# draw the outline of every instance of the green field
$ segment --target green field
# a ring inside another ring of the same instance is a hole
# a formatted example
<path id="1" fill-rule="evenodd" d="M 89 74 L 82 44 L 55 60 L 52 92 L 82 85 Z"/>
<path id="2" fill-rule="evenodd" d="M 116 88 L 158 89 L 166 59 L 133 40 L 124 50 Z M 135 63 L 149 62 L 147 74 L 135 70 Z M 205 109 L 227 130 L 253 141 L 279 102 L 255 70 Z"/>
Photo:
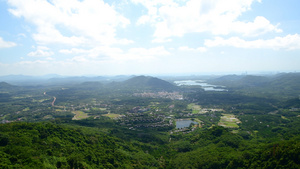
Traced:
<path id="1" fill-rule="evenodd" d="M 193 103 L 189 104 L 188 103 L 187 109 L 192 109 L 192 113 L 195 114 L 200 113 L 201 107 L 200 105 L 197 105 Z"/>
<path id="2" fill-rule="evenodd" d="M 29 111 L 31 109 L 28 107 L 22 110 L 23 111 Z"/>
<path id="3" fill-rule="evenodd" d="M 238 123 L 241 123 L 239 119 L 235 118 L 236 117 L 232 114 L 222 114 L 220 121 L 218 124 L 220 126 L 222 126 L 228 128 L 239 128 Z"/>
<path id="4" fill-rule="evenodd" d="M 40 100 L 33 99 L 32 102 L 39 102 L 40 103 L 48 100 L 50 99 L 38 99 Z"/>
<path id="5" fill-rule="evenodd" d="M 84 119 L 89 117 L 87 113 L 85 113 L 82 111 L 72 111 L 73 115 L 74 114 L 76 115 L 71 119 L 74 120 L 79 120 Z"/>

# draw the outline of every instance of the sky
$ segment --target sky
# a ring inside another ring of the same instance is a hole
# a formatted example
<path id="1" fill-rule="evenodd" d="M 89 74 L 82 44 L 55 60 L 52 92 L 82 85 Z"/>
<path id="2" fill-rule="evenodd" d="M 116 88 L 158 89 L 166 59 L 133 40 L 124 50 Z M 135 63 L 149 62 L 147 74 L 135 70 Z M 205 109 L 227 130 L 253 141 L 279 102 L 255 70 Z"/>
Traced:
<path id="1" fill-rule="evenodd" d="M 77 76 L 82 75 L 97 75 L 164 74 L 218 74 L 252 72 L 300 72 L 300 0 L 120 0 L 0 0 L 0 76 L 16 74 L 31 75 L 35 76 L 53 74 Z"/>

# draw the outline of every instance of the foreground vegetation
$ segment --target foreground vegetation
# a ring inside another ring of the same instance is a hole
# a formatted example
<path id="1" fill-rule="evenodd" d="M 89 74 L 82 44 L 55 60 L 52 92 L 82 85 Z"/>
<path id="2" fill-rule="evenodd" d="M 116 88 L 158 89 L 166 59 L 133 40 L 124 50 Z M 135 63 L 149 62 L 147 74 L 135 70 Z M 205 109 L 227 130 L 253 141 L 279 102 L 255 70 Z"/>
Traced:
<path id="1" fill-rule="evenodd" d="M 270 142 L 261 138 L 243 138 L 244 134 L 232 134 L 229 130 L 222 127 L 216 127 L 206 130 L 199 130 L 187 135 L 171 135 L 172 141 L 168 142 L 165 140 L 166 134 L 158 134 L 153 132 L 147 133 L 139 132 L 135 133 L 125 130 L 126 135 L 131 133 L 131 138 L 124 138 L 115 133 L 105 133 L 96 128 L 81 127 L 70 125 L 50 123 L 21 123 L 1 124 L 0 144 L 1 160 L 0 164 L 1 168 L 299 168 L 299 154 L 300 148 L 299 135 L 286 140 Z"/>

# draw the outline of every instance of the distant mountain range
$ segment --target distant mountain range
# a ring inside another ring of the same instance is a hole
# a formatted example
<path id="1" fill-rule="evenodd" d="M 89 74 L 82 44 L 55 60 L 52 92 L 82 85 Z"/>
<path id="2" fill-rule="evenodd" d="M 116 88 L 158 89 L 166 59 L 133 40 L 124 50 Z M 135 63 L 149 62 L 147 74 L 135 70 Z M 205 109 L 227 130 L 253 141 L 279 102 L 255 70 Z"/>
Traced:
<path id="1" fill-rule="evenodd" d="M 51 75 L 36 77 L 32 76 L 14 75 L 9 76 L 0 76 L 0 89 L 4 90 L 5 89 L 10 90 L 15 89 L 19 86 L 32 86 L 65 85 L 71 85 L 77 88 L 100 88 L 104 87 L 113 88 L 126 89 L 124 88 L 141 89 L 173 90 L 178 87 L 164 80 L 155 77 L 147 76 L 98 76 L 92 77 L 82 76 L 68 77 L 57 75 Z M 299 93 L 300 89 L 300 73 L 284 73 L 280 74 L 267 76 L 243 75 L 229 75 L 207 80 L 208 83 L 218 85 L 222 85 L 228 88 L 242 89 L 247 88 L 256 88 L 274 90 L 284 90 Z"/>
<path id="2" fill-rule="evenodd" d="M 152 89 L 172 89 L 176 86 L 168 82 L 155 77 L 147 76 L 110 76 L 112 77 L 98 76 L 93 77 L 81 76 L 68 77 L 56 75 L 39 76 L 39 77 L 19 75 L 12 75 L 8 76 L 0 76 L 0 82 L 2 81 L 2 85 L 8 87 L 9 84 L 20 86 L 26 86 L 49 85 L 74 85 L 78 88 L 81 88 L 85 87 L 90 88 L 97 88 L 105 86 L 107 87 L 130 88 L 134 88 L 139 89 L 143 88 Z"/>
<path id="3" fill-rule="evenodd" d="M 103 83 L 109 83 L 113 81 L 117 82 L 126 80 L 134 76 L 130 76 L 123 75 L 115 76 L 64 76 L 53 74 L 52 75 L 38 76 L 34 76 L 16 75 L 0 76 L 0 82 L 6 82 L 14 85 L 25 86 L 47 85 L 52 85 L 73 84 L 79 84 L 85 82 L 97 81 L 101 81 Z"/>

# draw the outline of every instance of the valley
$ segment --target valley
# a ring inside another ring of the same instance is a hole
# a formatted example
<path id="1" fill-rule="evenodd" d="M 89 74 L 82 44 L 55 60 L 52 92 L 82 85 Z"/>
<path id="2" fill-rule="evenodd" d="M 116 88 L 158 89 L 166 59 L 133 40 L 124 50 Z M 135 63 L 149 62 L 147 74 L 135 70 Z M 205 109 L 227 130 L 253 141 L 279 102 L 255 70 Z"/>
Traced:
<path id="1" fill-rule="evenodd" d="M 206 90 L 200 85 L 175 85 L 173 81 L 180 81 L 180 79 L 168 81 L 148 76 L 137 76 L 116 82 L 106 83 L 99 81 L 37 86 L 18 86 L 2 82 L 0 86 L 0 147 L 1 159 L 0 166 L 9 168 L 18 166 L 23 167 L 33 165 L 43 168 L 47 165 L 53 168 L 110 168 L 185 168 L 189 166 L 197 168 L 255 168 L 259 166 L 263 168 L 272 168 L 277 165 L 286 168 L 297 168 L 299 164 L 299 159 L 300 105 L 298 85 L 300 74 L 287 74 L 280 77 L 286 82 L 289 77 L 289 83 L 284 83 L 284 88 L 273 81 L 279 81 L 278 76 L 273 78 L 267 77 L 263 81 L 264 85 L 255 78 L 246 76 L 232 78 L 232 76 L 214 77 L 208 80 L 210 84 L 217 86 L 226 86 L 226 90 Z M 31 153 L 23 154 L 26 149 L 31 149 Z"/>

